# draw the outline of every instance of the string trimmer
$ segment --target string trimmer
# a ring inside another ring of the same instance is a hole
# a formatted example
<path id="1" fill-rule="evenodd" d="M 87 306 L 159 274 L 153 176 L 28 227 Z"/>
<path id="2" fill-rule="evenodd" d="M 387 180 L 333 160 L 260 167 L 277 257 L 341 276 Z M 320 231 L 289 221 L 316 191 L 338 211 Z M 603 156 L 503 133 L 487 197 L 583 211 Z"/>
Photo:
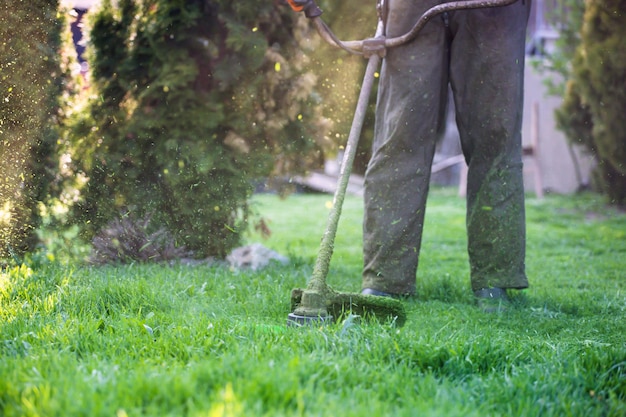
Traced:
<path id="1" fill-rule="evenodd" d="M 384 0 L 378 0 L 378 25 L 374 38 L 357 41 L 341 42 L 321 19 L 322 10 L 312 0 L 287 0 L 293 9 L 298 12 L 304 12 L 306 17 L 313 21 L 321 37 L 331 45 L 368 58 L 368 62 L 341 165 L 338 181 L 327 223 L 327 227 L 321 241 L 312 276 L 306 288 L 292 290 L 291 299 L 292 312 L 288 316 L 287 323 L 291 325 L 302 325 L 320 323 L 330 321 L 347 313 L 361 315 L 371 315 L 384 320 L 393 320 L 400 326 L 406 321 L 406 313 L 403 305 L 398 299 L 355 293 L 343 293 L 335 291 L 327 285 L 326 280 L 333 251 L 335 238 L 348 183 L 376 72 L 387 48 L 402 45 L 411 41 L 432 17 L 448 11 L 510 5 L 519 0 L 468 0 L 445 3 L 430 8 L 421 16 L 410 31 L 400 37 L 386 38 L 384 28 L 386 6 Z"/>

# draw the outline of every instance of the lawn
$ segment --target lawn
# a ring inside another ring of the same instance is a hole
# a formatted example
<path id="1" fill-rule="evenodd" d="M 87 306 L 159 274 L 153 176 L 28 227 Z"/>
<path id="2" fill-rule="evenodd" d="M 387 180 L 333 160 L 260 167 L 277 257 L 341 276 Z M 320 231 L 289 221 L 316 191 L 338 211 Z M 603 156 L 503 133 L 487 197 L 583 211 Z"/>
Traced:
<path id="1" fill-rule="evenodd" d="M 548 416 L 626 416 L 626 214 L 604 207 L 601 197 L 589 194 L 573 197 L 551 196 L 543 200 L 527 199 L 528 238 L 527 270 L 532 287 L 515 296 L 513 308 L 501 314 L 486 314 L 477 308 L 470 293 L 464 225 L 464 202 L 450 189 L 433 190 L 427 212 L 416 299 L 404 301 L 409 317 L 403 328 L 388 323 L 344 321 L 322 327 L 296 328 L 285 326 L 291 288 L 306 286 L 325 225 L 330 197 L 323 195 L 294 195 L 284 200 L 269 194 L 254 197 L 254 207 L 273 232 L 267 240 L 253 234 L 247 237 L 290 257 L 290 265 L 274 265 L 258 272 L 231 269 L 223 266 L 141 265 L 94 267 L 61 264 L 41 257 L 0 273 L 0 416 Z M 360 290 L 362 206 L 358 197 L 346 198 L 328 281 L 331 286 L 342 291 Z"/>

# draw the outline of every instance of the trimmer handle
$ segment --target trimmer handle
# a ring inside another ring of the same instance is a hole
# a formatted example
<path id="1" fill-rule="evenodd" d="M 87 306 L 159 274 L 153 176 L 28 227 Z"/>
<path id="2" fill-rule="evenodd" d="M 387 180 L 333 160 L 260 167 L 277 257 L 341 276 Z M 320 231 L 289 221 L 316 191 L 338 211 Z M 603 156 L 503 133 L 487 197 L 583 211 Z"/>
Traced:
<path id="1" fill-rule="evenodd" d="M 314 18 L 319 16 L 322 14 L 322 10 L 318 7 L 314 0 L 287 0 L 292 9 L 297 12 L 301 12 L 304 11 L 306 18 Z"/>
<path id="2" fill-rule="evenodd" d="M 507 6 L 521 0 L 459 0 L 447 1 L 436 5 L 425 11 L 413 26 L 411 30 L 403 35 L 391 38 L 381 38 L 377 35 L 372 39 L 353 41 L 340 41 L 325 23 L 318 17 L 322 14 L 322 10 L 315 4 L 314 0 L 287 0 L 293 10 L 299 12 L 304 10 L 306 17 L 311 18 L 322 38 L 331 45 L 341 48 L 353 54 L 363 55 L 367 57 L 374 53 L 382 57 L 385 54 L 384 49 L 403 45 L 413 40 L 424 26 L 435 16 L 445 12 L 468 9 L 472 9 Z M 382 20 L 382 16 L 379 12 L 379 26 Z"/>

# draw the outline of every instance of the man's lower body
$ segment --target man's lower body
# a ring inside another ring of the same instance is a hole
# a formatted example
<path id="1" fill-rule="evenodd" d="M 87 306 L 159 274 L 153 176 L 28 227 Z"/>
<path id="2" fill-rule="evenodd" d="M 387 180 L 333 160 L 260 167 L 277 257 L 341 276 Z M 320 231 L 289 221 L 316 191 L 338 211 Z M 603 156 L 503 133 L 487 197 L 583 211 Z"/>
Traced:
<path id="1" fill-rule="evenodd" d="M 525 274 L 525 222 L 521 143 L 525 31 L 531 0 L 520 0 L 510 6 L 452 12 L 444 16 L 433 18 L 410 44 L 389 50 L 383 64 L 379 85 L 374 143 L 365 181 L 364 254 L 363 287 L 389 294 L 414 294 L 427 195 L 436 143 L 444 128 L 448 84 L 452 86 L 463 153 L 468 164 L 467 205 L 467 229 L 471 284 L 474 291 L 493 288 L 526 288 L 528 284 Z M 440 2 L 433 0 L 390 0 L 387 24 L 387 37 L 396 36 L 407 32 L 426 9 Z"/>

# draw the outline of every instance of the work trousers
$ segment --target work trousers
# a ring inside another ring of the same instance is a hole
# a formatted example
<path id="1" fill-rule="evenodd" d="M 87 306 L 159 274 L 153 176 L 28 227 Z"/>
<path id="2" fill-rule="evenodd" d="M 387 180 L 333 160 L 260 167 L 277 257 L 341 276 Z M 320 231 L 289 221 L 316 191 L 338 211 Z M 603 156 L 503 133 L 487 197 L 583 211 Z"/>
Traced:
<path id="1" fill-rule="evenodd" d="M 528 286 L 525 270 L 525 219 L 521 140 L 525 35 L 531 0 L 519 0 L 510 6 L 450 12 L 432 19 L 411 43 L 388 50 L 381 69 L 376 112 L 375 134 L 371 158 L 365 176 L 364 255 L 363 287 L 398 294 L 414 294 L 428 189 L 436 143 L 444 130 L 449 84 L 452 90 L 461 145 L 468 168 L 466 225 L 472 290 L 493 287 L 522 289 Z M 442 1 L 432 0 L 388 0 L 387 38 L 397 36 L 408 31 L 424 11 Z"/>

